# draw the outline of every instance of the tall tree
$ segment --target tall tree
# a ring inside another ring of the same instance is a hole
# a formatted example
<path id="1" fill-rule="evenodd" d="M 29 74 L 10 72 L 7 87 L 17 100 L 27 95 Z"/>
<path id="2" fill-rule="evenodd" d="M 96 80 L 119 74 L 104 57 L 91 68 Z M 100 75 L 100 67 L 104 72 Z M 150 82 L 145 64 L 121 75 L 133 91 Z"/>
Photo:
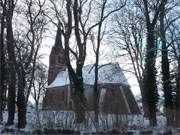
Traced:
<path id="1" fill-rule="evenodd" d="M 146 118 L 147 116 L 148 106 L 147 102 L 145 98 L 145 89 L 143 89 L 143 82 L 144 62 L 145 47 L 144 43 L 145 33 L 144 27 L 145 25 L 144 20 L 142 20 L 139 16 L 141 15 L 141 11 L 136 7 L 134 2 L 130 2 L 124 9 L 122 13 L 115 16 L 115 24 L 112 31 L 114 37 L 113 38 L 113 42 L 118 48 L 116 49 L 120 50 L 118 54 L 123 58 L 127 56 L 130 61 L 130 65 L 129 65 L 129 61 L 126 61 L 127 69 L 124 70 L 131 73 L 136 77 L 140 89 L 142 100 L 142 104 L 144 115 Z M 133 69 L 129 69 L 129 68 L 131 64 Z M 122 18 L 122 16 L 126 16 L 126 19 Z"/>
<path id="2" fill-rule="evenodd" d="M 9 83 L 8 96 L 8 119 L 7 124 L 9 125 L 13 125 L 14 122 L 15 108 L 16 87 L 16 70 L 15 66 L 16 62 L 15 49 L 15 45 L 13 33 L 13 29 L 12 22 L 13 16 L 15 5 L 15 1 L 13 0 L 7 0 L 7 6 L 6 4 L 7 10 L 6 16 L 7 26 L 7 33 L 6 37 L 7 41 L 8 61 L 9 69 L 9 80 L 8 85 Z"/>
<path id="3" fill-rule="evenodd" d="M 176 99 L 176 110 L 177 108 L 176 113 L 176 123 L 179 128 L 180 126 L 180 56 L 178 59 L 178 67 L 177 71 L 176 84 L 176 91 L 177 93 L 176 96 L 177 94 Z M 178 48 L 180 54 L 180 45 Z"/>
<path id="4" fill-rule="evenodd" d="M 4 83 L 5 77 L 4 79 L 5 63 L 5 59 L 4 44 L 4 37 L 5 21 L 5 11 L 6 13 L 5 9 L 6 1 L 2 2 L 4 1 L 0 1 L 0 8 L 2 11 L 2 15 L 1 13 L 0 17 L 1 15 L 0 20 L 1 25 L 0 28 L 1 26 L 0 30 L 1 28 L 0 35 L 0 124 L 3 120 L 3 101 L 4 103 L 3 98 L 4 100 L 3 96 L 4 98 L 4 92 L 5 86 L 4 88 Z"/>
<path id="5" fill-rule="evenodd" d="M 166 13 L 165 6 L 167 2 L 167 0 L 163 3 L 163 5 L 160 12 L 160 33 L 162 49 L 162 66 L 161 64 L 162 70 L 162 78 L 164 94 L 165 101 L 164 103 L 165 111 L 167 119 L 167 125 L 172 125 L 173 123 L 173 99 L 171 83 L 170 72 L 169 62 L 168 55 L 168 48 L 166 38 L 165 21 L 164 23 Z"/>
<path id="6" fill-rule="evenodd" d="M 159 0 L 151 2 L 147 0 L 143 0 L 143 6 L 145 19 L 147 32 L 147 44 L 146 49 L 145 66 L 143 87 L 146 89 L 145 94 L 146 95 L 145 98 L 147 99 L 148 107 L 148 113 L 150 124 L 151 126 L 155 126 L 157 125 L 156 116 L 157 107 L 158 97 L 157 87 L 156 80 L 156 66 L 155 68 L 156 60 L 156 56 L 157 46 L 155 42 L 155 30 L 160 11 L 165 2 L 165 0 Z M 154 15 L 150 14 L 150 5 L 153 5 Z M 152 19 L 151 21 L 151 17 L 153 17 Z"/>
<path id="7" fill-rule="evenodd" d="M 74 107 L 76 114 L 76 119 L 79 124 L 85 120 L 85 108 L 84 93 L 83 95 L 84 90 L 82 72 L 82 70 L 84 63 L 86 55 L 86 42 L 87 36 L 85 33 L 85 27 L 86 21 L 84 24 L 81 17 L 82 11 L 82 5 L 80 5 L 84 3 L 82 0 L 81 2 L 77 0 L 71 1 L 73 0 L 66 0 L 65 3 L 60 3 L 65 13 L 65 15 L 60 12 L 59 11 L 55 1 L 51 0 L 49 1 L 52 3 L 55 14 L 56 20 L 57 18 L 57 24 L 47 13 L 46 15 L 51 21 L 52 23 L 56 25 L 60 35 L 58 35 L 59 37 L 63 36 L 64 40 L 63 41 L 64 52 L 66 65 L 68 69 L 70 81 L 71 83 L 72 98 L 74 102 Z M 71 47 L 70 40 L 72 36 L 72 32 L 74 29 L 74 34 L 76 45 L 77 50 L 75 52 Z M 74 70 L 72 66 L 71 59 L 72 54 L 74 58 L 75 56 L 76 64 L 76 69 Z M 66 21 L 65 22 L 64 15 L 66 19 Z"/>
<path id="8" fill-rule="evenodd" d="M 45 31 L 46 20 L 44 17 L 43 13 L 43 9 L 45 2 L 46 1 L 37 0 L 35 3 L 31 0 L 26 0 L 25 5 L 26 7 L 24 16 L 26 17 L 25 24 L 29 27 L 27 28 L 26 26 L 27 32 L 28 33 L 16 30 L 17 33 L 21 33 L 16 35 L 16 42 L 17 56 L 16 69 L 18 82 L 17 84 L 18 88 L 17 97 L 18 117 L 18 127 L 23 129 L 26 125 L 26 110 L 28 103 L 30 93 L 33 86 L 33 84 L 35 77 L 36 66 L 38 55 L 39 50 L 42 43 L 43 37 L 43 35 Z M 33 8 L 35 7 L 37 8 L 34 12 Z M 29 49 L 26 48 L 30 47 L 29 48 Z"/>
<path id="9" fill-rule="evenodd" d="M 113 9 L 109 10 L 111 11 L 106 12 L 109 0 L 103 0 L 99 3 L 101 3 L 100 10 L 100 14 L 98 22 L 97 29 L 96 39 L 95 39 L 95 35 L 91 35 L 91 39 L 93 44 L 93 48 L 95 55 L 94 74 L 95 72 L 94 85 L 94 102 L 93 100 L 94 104 L 95 118 L 95 122 L 98 122 L 99 106 L 100 90 L 98 90 L 98 82 L 99 66 L 100 52 L 100 48 L 102 40 L 103 40 L 104 34 L 106 30 L 103 31 L 104 23 L 108 18 L 110 15 L 121 10 L 126 4 L 126 1 L 121 1 L 119 2 L 117 7 Z M 97 41 L 95 43 L 94 39 L 95 40 Z"/>
<path id="10" fill-rule="evenodd" d="M 180 124 L 180 39 L 179 41 L 180 37 L 179 24 L 179 19 L 178 21 L 171 23 L 170 27 L 168 27 L 168 38 L 170 41 L 171 53 L 172 53 L 176 64 L 175 65 L 175 70 L 176 86 L 176 100 L 175 104 L 176 112 L 176 124 L 179 128 Z"/>
<path id="11" fill-rule="evenodd" d="M 37 119 L 37 121 L 39 125 L 40 126 L 41 126 L 40 119 L 40 114 L 39 105 L 42 99 L 43 98 L 44 98 L 45 93 L 47 85 L 47 71 L 46 67 L 47 68 L 44 64 L 39 61 L 38 62 L 36 68 L 35 77 L 36 75 L 36 77 L 33 83 L 33 89 L 32 87 L 33 91 L 32 89 L 31 94 L 35 102 L 35 107 Z"/>
<path id="12" fill-rule="evenodd" d="M 86 55 L 86 43 L 87 35 L 85 35 L 85 23 L 83 23 L 81 15 L 82 13 L 82 7 L 83 1 L 74 0 L 74 1 L 70 0 L 66 0 L 65 3 L 58 3 L 62 8 L 59 12 L 57 4 L 55 1 L 51 0 L 50 1 L 53 5 L 52 9 L 53 9 L 55 13 L 55 17 L 58 21 L 56 23 L 52 18 L 52 17 L 47 14 L 46 15 L 50 20 L 53 24 L 55 24 L 58 30 L 60 35 L 58 35 L 61 39 L 63 36 L 64 41 L 63 43 L 65 59 L 65 62 L 68 69 L 70 81 L 71 83 L 71 89 L 72 100 L 73 98 L 76 114 L 76 119 L 78 123 L 80 123 L 84 121 L 85 117 L 85 103 L 83 91 L 84 91 L 83 81 L 82 72 L 82 67 L 83 67 Z M 74 35 L 73 35 L 75 39 L 76 45 L 77 50 L 73 50 L 71 46 L 70 40 L 72 37 L 72 32 L 74 29 Z M 75 57 L 76 63 L 76 69 L 73 69 L 71 61 L 71 56 Z M 66 15 L 66 17 L 65 18 L 63 13 L 62 15 L 62 9 Z M 86 0 L 85 3 L 87 2 Z"/>
<path id="13" fill-rule="evenodd" d="M 50 0 L 53 5 L 53 7 L 55 11 L 58 22 L 58 24 L 60 24 L 61 33 L 64 38 L 63 42 L 65 54 L 66 61 L 66 65 L 68 69 L 70 78 L 72 85 L 73 92 L 74 90 L 73 98 L 76 111 L 77 117 L 79 120 L 79 122 L 82 122 L 85 116 L 85 108 L 88 108 L 87 107 L 84 102 L 84 92 L 83 79 L 82 68 L 83 68 L 86 57 L 86 46 L 88 38 L 89 35 L 93 28 L 97 26 L 102 22 L 98 21 L 93 24 L 90 20 L 90 18 L 92 14 L 92 6 L 94 1 L 93 0 L 81 1 L 77 0 L 73 1 L 69 0 L 66 1 L 65 10 L 66 14 L 65 17 L 56 9 L 58 9 L 54 1 Z M 76 64 L 76 68 L 75 71 L 72 67 L 71 55 L 75 58 Z M 73 36 L 75 38 L 76 46 L 74 50 L 72 46 L 70 40 Z M 108 17 L 111 13 L 108 13 L 103 19 L 103 21 Z M 53 23 L 55 24 L 53 20 L 48 16 Z M 55 25 L 59 27 L 57 24 Z"/>

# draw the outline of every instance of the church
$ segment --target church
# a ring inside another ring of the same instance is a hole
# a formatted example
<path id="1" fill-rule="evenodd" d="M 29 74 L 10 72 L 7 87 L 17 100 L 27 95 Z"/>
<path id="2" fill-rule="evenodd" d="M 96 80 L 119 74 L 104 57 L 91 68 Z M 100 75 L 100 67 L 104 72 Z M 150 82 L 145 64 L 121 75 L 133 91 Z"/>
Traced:
<path id="1" fill-rule="evenodd" d="M 130 86 L 123 72 L 118 63 L 107 63 L 109 64 L 100 65 L 99 68 L 98 90 L 100 91 L 99 101 L 98 106 L 99 104 L 99 113 L 103 114 L 107 114 L 130 115 L 138 115 L 141 113 L 137 103 L 131 91 Z M 69 77 L 68 72 L 65 61 L 64 51 L 63 49 L 61 40 L 58 40 L 58 32 L 57 32 L 55 44 L 52 48 L 49 59 L 48 83 L 48 85 L 43 102 L 43 110 L 54 111 L 73 111 L 73 101 L 71 97 L 71 93 Z M 88 106 L 88 111 L 93 111 L 93 96 L 94 72 L 94 65 L 87 65 L 83 67 L 83 80 L 85 90 L 84 91 L 84 96 Z"/>

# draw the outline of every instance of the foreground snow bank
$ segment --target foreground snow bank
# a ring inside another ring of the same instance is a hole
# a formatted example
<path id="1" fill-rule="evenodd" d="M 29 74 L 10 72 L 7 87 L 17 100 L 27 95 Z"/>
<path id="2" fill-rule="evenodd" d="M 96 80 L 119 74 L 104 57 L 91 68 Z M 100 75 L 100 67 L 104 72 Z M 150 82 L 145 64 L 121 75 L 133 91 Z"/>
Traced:
<path id="1" fill-rule="evenodd" d="M 128 134 L 132 134 L 136 135 L 147 132 L 151 133 L 152 135 L 163 134 L 165 133 L 170 134 L 170 130 L 174 135 L 178 135 L 180 134 L 179 129 L 171 128 L 169 126 L 169 128 L 165 126 L 166 120 L 166 118 L 162 115 L 157 116 L 158 127 L 154 128 L 150 128 L 149 125 L 149 121 L 141 116 L 142 115 L 136 116 L 126 116 L 108 115 L 100 115 L 99 120 L 99 124 L 96 124 L 93 120 L 93 113 L 91 112 L 87 113 L 86 118 L 87 119 L 84 123 L 80 124 L 77 124 L 75 120 L 75 116 L 74 112 L 69 111 L 69 112 L 44 111 L 40 111 L 38 114 L 33 107 L 32 107 L 28 109 L 27 114 L 27 124 L 26 128 L 22 130 L 18 130 L 16 127 L 17 123 L 17 115 L 16 113 L 15 120 L 15 125 L 11 127 L 6 127 L 5 124 L 7 120 L 7 112 L 4 112 L 4 120 L 3 125 L 0 125 L 0 134 L 4 133 L 21 134 L 65 134 L 63 133 L 70 134 L 94 134 L 98 132 L 99 134 L 104 133 L 111 134 L 115 133 Z"/>

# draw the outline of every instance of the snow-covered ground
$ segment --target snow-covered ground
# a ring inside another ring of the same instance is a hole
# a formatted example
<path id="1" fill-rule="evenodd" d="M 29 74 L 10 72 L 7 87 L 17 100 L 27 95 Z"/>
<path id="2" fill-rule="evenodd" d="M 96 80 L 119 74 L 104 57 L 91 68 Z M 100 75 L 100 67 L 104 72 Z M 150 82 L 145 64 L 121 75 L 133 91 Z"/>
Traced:
<path id="1" fill-rule="evenodd" d="M 120 125 L 116 124 L 117 117 L 115 115 L 111 115 L 105 116 L 106 115 L 101 115 L 99 119 L 99 125 L 97 126 L 93 121 L 92 115 L 93 113 L 91 112 L 87 113 L 86 117 L 88 117 L 88 121 L 80 125 L 75 123 L 75 114 L 72 112 L 59 112 L 53 111 L 49 112 L 45 111 L 41 111 L 39 114 L 39 119 L 37 113 L 33 107 L 31 106 L 32 107 L 28 107 L 27 116 L 27 125 L 25 129 L 21 130 L 22 131 L 26 133 L 32 133 L 32 131 L 44 131 L 45 129 L 64 130 L 79 131 L 80 129 L 81 134 L 85 133 L 104 132 L 118 131 L 125 132 L 132 132 L 136 135 L 137 135 L 144 131 L 145 132 L 152 131 L 154 135 L 160 134 L 160 135 L 171 130 L 174 135 L 180 135 L 180 133 L 178 129 L 167 127 L 165 126 L 166 121 L 165 117 L 162 115 L 157 116 L 158 127 L 154 128 L 150 128 L 149 125 L 149 121 L 141 116 L 122 116 L 119 120 L 119 124 Z M 4 115 L 4 120 L 3 125 L 0 125 L 0 133 L 1 135 L 1 131 L 4 129 L 7 118 L 7 112 L 5 111 L 3 115 Z M 8 127 L 8 128 L 16 130 L 17 120 L 17 115 L 16 113 L 15 120 L 15 126 L 11 127 Z"/>

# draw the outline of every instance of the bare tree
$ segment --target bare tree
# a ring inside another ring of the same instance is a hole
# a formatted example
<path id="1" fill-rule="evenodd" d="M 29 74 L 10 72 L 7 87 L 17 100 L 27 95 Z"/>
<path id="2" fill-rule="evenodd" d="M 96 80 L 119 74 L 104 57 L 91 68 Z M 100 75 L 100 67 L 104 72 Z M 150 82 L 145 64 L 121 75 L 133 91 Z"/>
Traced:
<path id="1" fill-rule="evenodd" d="M 179 25 L 179 20 L 176 21 L 172 23 L 171 24 L 169 28 L 168 26 L 168 31 L 167 40 L 169 44 L 171 49 L 170 48 L 170 53 L 173 57 L 174 58 L 172 62 L 175 63 L 173 62 L 177 63 L 174 65 L 176 65 L 174 70 L 175 70 L 176 86 L 176 95 L 175 93 L 176 98 L 176 102 L 175 106 L 176 110 L 176 125 L 179 126 L 180 126 L 180 54 L 179 56 L 180 52 L 180 42 L 179 37 L 180 39 L 180 33 L 178 23 Z"/>
<path id="2" fill-rule="evenodd" d="M 36 68 L 36 63 L 38 55 L 39 50 L 42 42 L 43 36 L 43 32 L 45 32 L 45 28 L 46 22 L 45 18 L 43 16 L 43 8 L 45 1 L 39 1 L 41 0 L 34 1 L 30 0 L 26 0 L 25 2 L 25 6 L 27 6 L 27 9 L 25 10 L 25 14 L 24 14 L 27 19 L 27 25 L 29 28 L 26 33 L 22 32 L 16 32 L 21 34 L 17 34 L 16 46 L 17 52 L 17 58 L 18 58 L 16 66 L 18 78 L 18 93 L 17 97 L 18 117 L 18 127 L 20 128 L 24 128 L 26 124 L 26 109 L 30 93 L 33 86 L 33 84 L 35 76 L 34 76 Z M 34 8 L 36 7 L 37 11 L 33 11 L 33 7 Z"/>
<path id="3" fill-rule="evenodd" d="M 97 2 L 96 1 L 90 0 L 84 1 L 78 0 L 70 1 L 72 0 L 67 0 L 65 3 L 65 10 L 66 16 L 62 15 L 62 10 L 60 13 L 56 4 L 54 1 L 50 0 L 53 5 L 53 8 L 55 12 L 55 17 L 56 17 L 58 21 L 58 25 L 53 21 L 52 17 L 47 16 L 57 27 L 60 24 L 61 33 L 64 38 L 63 42 L 67 68 L 68 68 L 70 78 L 73 91 L 74 91 L 73 98 L 76 111 L 80 120 L 78 121 L 82 122 L 84 118 L 85 108 L 87 108 L 84 101 L 84 96 L 83 91 L 84 93 L 83 78 L 82 70 L 86 57 L 86 46 L 88 39 L 89 35 L 93 29 L 99 25 L 102 25 L 102 22 L 106 19 L 113 13 L 121 9 L 123 7 L 118 7 L 117 9 L 113 10 L 102 16 L 100 20 L 93 22 L 91 20 L 93 4 Z M 72 66 L 70 56 L 74 56 L 76 63 L 76 69 L 74 70 Z M 74 36 L 76 45 L 75 49 L 73 49 L 70 40 Z M 103 2 L 106 3 L 106 1 Z M 100 32 L 101 34 L 101 29 Z"/>
<path id="4" fill-rule="evenodd" d="M 143 43 L 144 42 L 145 34 L 144 25 L 145 27 L 144 20 L 141 19 L 139 15 L 142 12 L 137 9 L 131 8 L 136 5 L 133 2 L 127 6 L 124 9 L 122 13 L 123 14 L 117 14 L 115 17 L 115 21 L 116 25 L 114 25 L 112 32 L 113 37 L 111 37 L 115 40 L 113 41 L 120 51 L 124 51 L 119 53 L 125 53 L 124 55 L 120 55 L 120 57 L 124 57 L 127 55 L 130 60 L 130 65 L 131 63 L 133 71 L 128 69 L 125 71 L 132 73 L 136 78 L 140 89 L 142 100 L 143 109 L 144 113 L 144 116 L 147 116 L 148 106 L 144 95 L 145 93 L 145 89 L 143 89 L 143 81 L 144 63 L 145 47 Z M 128 62 L 126 64 L 128 68 L 129 67 Z M 125 15 L 126 19 L 122 18 L 123 15 L 124 17 Z"/>
<path id="5" fill-rule="evenodd" d="M 70 0 L 66 0 L 66 3 L 61 5 L 64 10 L 66 14 L 66 17 L 61 13 L 59 13 L 58 8 L 58 7 L 55 2 L 55 1 L 50 0 L 51 4 L 52 3 L 55 14 L 56 20 L 57 18 L 57 24 L 51 17 L 46 14 L 46 16 L 50 19 L 52 23 L 56 25 L 59 31 L 59 36 L 61 39 L 63 35 L 63 41 L 65 59 L 67 68 L 68 68 L 70 80 L 71 80 L 71 88 L 73 92 L 72 97 L 73 99 L 77 117 L 77 122 L 81 122 L 84 121 L 85 115 L 85 109 L 83 90 L 84 92 L 83 82 L 82 71 L 82 67 L 83 67 L 86 55 L 86 42 L 87 36 L 85 32 L 85 23 L 83 24 L 81 16 L 82 7 L 81 7 L 84 2 L 80 2 L 76 0 L 74 2 Z M 75 51 L 71 48 L 70 41 L 72 34 L 73 29 L 75 34 L 74 35 L 76 43 L 76 46 L 77 50 Z M 71 62 L 71 54 L 76 60 L 76 70 L 73 69 Z M 67 18 L 65 22 L 64 18 Z"/>
<path id="6" fill-rule="evenodd" d="M 3 120 L 3 112 L 4 94 L 5 90 L 4 90 L 5 88 L 4 84 L 5 80 L 4 82 L 5 78 L 4 74 L 5 68 L 5 59 L 4 44 L 4 37 L 5 21 L 5 14 L 6 10 L 5 12 L 6 8 L 5 7 L 6 3 L 5 3 L 6 1 L 3 2 L 2 0 L 0 2 L 0 8 L 2 12 L 0 15 L 0 20 L 1 26 L 0 30 L 1 28 L 0 35 L 0 124 Z"/>
<path id="7" fill-rule="evenodd" d="M 40 126 L 41 126 L 40 120 L 39 109 L 39 105 L 45 94 L 47 83 L 47 73 L 46 66 L 39 62 L 38 61 L 36 68 L 35 75 L 36 77 L 34 81 L 32 87 L 33 85 L 32 89 L 34 90 L 31 91 L 31 95 L 33 98 L 35 102 L 35 108 L 37 117 L 37 121 Z"/>
<path id="8" fill-rule="evenodd" d="M 103 39 L 104 34 L 105 32 L 101 29 L 103 29 L 103 25 L 106 20 L 107 20 L 110 15 L 114 13 L 119 11 L 120 10 L 126 5 L 126 1 L 124 1 L 119 2 L 119 4 L 120 6 L 116 7 L 118 8 L 112 9 L 106 13 L 105 13 L 107 9 L 106 9 L 108 4 L 108 0 L 104 0 L 99 3 L 101 3 L 100 10 L 100 17 L 98 21 L 97 30 L 97 36 L 96 40 L 97 40 L 95 44 L 94 37 L 95 39 L 94 35 L 91 35 L 91 39 L 93 44 L 93 48 L 95 55 L 95 62 L 94 66 L 95 70 L 94 69 L 95 74 L 94 89 L 94 105 L 95 117 L 95 121 L 98 122 L 98 115 L 99 105 L 98 107 L 99 99 L 99 93 L 100 91 L 98 89 L 98 76 L 99 64 L 100 50 L 101 42 Z M 120 4 L 121 2 L 123 3 L 121 4 Z"/>
<path id="9" fill-rule="evenodd" d="M 39 109 L 39 104 L 42 99 L 44 96 L 46 90 L 47 82 L 47 77 L 46 77 L 47 75 L 46 70 L 47 72 L 45 65 L 41 64 L 43 63 L 38 63 L 36 69 L 37 69 L 35 73 L 36 77 L 34 82 L 33 83 L 33 91 L 31 91 L 31 94 L 33 98 L 35 101 L 35 106 L 37 112 Z"/>
<path id="10" fill-rule="evenodd" d="M 7 10 L 6 16 L 7 26 L 7 33 L 6 37 L 7 41 L 8 61 L 9 67 L 9 80 L 8 85 L 9 83 L 8 96 L 8 120 L 7 124 L 9 125 L 13 125 L 15 112 L 15 106 L 16 88 L 16 74 L 15 67 L 16 63 L 15 50 L 15 45 L 13 31 L 12 21 L 15 5 L 15 1 L 13 0 L 7 0 L 7 6 L 6 4 Z"/>
<path id="11" fill-rule="evenodd" d="M 165 6 L 167 2 L 166 0 L 163 4 L 163 5 L 160 12 L 160 34 L 162 46 L 162 72 L 163 78 L 162 76 L 163 86 L 165 102 L 164 103 L 166 116 L 167 118 L 167 125 L 172 125 L 173 123 L 173 96 L 171 83 L 170 72 L 170 66 L 168 56 L 168 47 L 166 41 L 166 35 L 165 24 L 166 8 Z"/>
<path id="12" fill-rule="evenodd" d="M 155 65 L 156 61 L 157 44 L 155 42 L 155 30 L 160 11 L 165 2 L 165 0 L 159 0 L 155 2 L 151 2 L 147 0 L 143 0 L 142 2 L 143 4 L 143 8 L 146 26 L 147 32 L 147 44 L 146 48 L 145 65 L 145 70 L 143 76 L 144 81 L 143 82 L 143 87 L 146 88 L 145 95 L 146 95 L 145 98 L 147 99 L 148 107 L 148 114 L 151 126 L 155 126 L 157 125 L 156 116 L 157 104 L 158 100 L 158 96 L 156 80 L 156 69 Z M 154 14 L 152 15 L 154 16 L 150 15 L 150 7 L 152 4 Z"/>

